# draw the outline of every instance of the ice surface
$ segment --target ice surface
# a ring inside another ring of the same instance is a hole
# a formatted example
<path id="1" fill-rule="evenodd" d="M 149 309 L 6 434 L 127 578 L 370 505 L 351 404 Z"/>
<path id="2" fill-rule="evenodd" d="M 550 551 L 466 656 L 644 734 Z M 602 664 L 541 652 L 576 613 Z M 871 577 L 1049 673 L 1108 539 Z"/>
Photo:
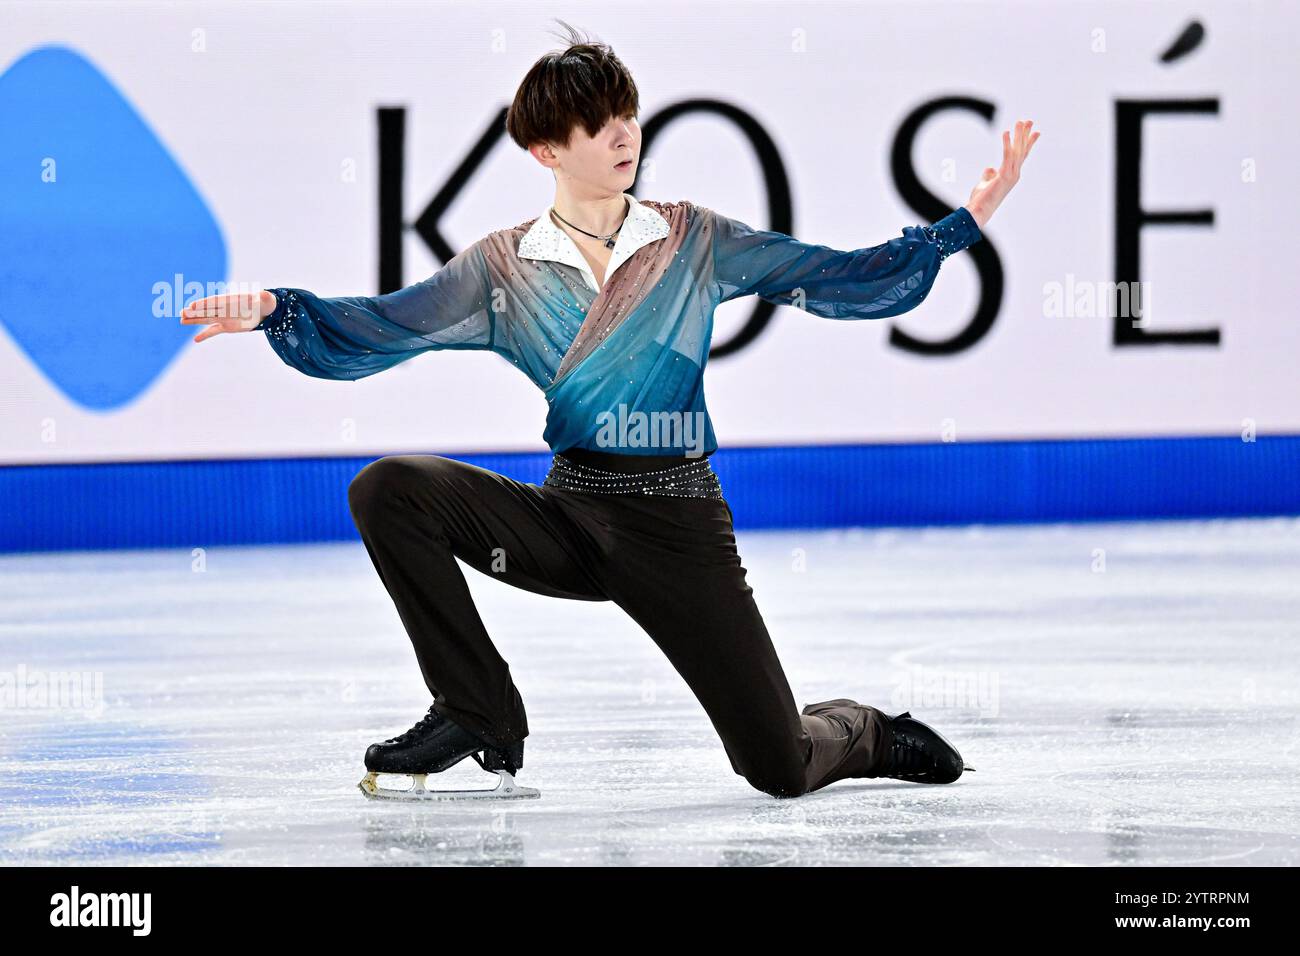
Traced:
<path id="1" fill-rule="evenodd" d="M 516 590 L 467 568 L 466 576 L 527 703 L 531 730 L 519 783 L 541 788 L 542 799 L 501 804 L 396 805 L 365 800 L 357 789 L 365 745 L 407 729 L 429 705 L 405 632 L 361 544 L 0 556 L 0 714 L 0 863 L 648 865 L 1300 864 L 1300 520 L 1285 518 L 1229 521 L 739 533 L 741 553 L 800 705 L 841 695 L 932 722 L 977 769 L 950 786 L 847 780 L 795 800 L 774 800 L 735 775 L 703 711 L 646 635 L 613 604 L 560 601 Z M 86 698 L 53 705 L 34 695 L 60 672 L 87 673 Z M 470 760 L 442 776 L 448 786 L 492 784 Z"/>

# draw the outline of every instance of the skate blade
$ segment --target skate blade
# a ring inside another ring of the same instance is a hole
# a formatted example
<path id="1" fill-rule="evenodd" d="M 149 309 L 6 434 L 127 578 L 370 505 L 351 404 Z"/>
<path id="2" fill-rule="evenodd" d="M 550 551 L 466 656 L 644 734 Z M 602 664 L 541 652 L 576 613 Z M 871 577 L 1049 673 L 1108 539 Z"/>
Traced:
<path id="1" fill-rule="evenodd" d="M 413 786 L 405 790 L 380 787 L 377 781 L 378 772 L 368 772 L 357 786 L 367 798 L 415 802 L 424 801 L 490 799 L 494 800 L 540 798 L 539 789 L 518 785 L 508 771 L 497 771 L 498 779 L 496 788 L 465 790 L 430 790 L 425 787 L 426 774 L 408 774 L 413 780 Z"/>

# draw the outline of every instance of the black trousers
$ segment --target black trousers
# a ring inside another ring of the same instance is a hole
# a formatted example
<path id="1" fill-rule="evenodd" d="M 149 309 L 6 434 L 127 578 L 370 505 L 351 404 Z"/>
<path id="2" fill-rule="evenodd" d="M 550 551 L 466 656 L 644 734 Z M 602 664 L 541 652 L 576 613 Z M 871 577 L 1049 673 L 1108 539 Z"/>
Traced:
<path id="1" fill-rule="evenodd" d="M 396 454 L 364 466 L 349 486 L 349 505 L 360 535 L 409 635 L 436 710 L 498 746 L 528 735 L 525 707 L 507 666 L 487 633 L 457 560 L 513 586 L 558 598 L 615 602 L 653 639 L 696 696 L 719 735 L 734 770 L 760 791 L 780 797 L 798 796 L 843 778 L 875 776 L 893 739 L 883 712 L 844 698 L 812 704 L 799 711 L 737 554 L 730 504 L 721 499 L 570 491 L 518 481 L 470 464 L 439 456 Z M 581 463 L 623 471 L 647 470 L 673 459 L 588 452 Z"/>

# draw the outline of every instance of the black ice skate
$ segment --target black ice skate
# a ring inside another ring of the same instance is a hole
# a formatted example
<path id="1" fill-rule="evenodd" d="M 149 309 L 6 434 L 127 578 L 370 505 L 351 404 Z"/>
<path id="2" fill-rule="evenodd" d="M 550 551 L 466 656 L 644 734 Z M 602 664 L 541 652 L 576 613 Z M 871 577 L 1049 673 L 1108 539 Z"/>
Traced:
<path id="1" fill-rule="evenodd" d="M 975 771 L 975 767 L 967 766 L 957 749 L 932 727 L 912 717 L 908 711 L 890 718 L 893 734 L 893 743 L 880 770 L 872 776 L 893 778 L 923 783 L 939 784 L 955 782 L 965 770 Z"/>
<path id="2" fill-rule="evenodd" d="M 541 796 L 538 790 L 516 784 L 513 775 L 522 767 L 524 740 L 519 740 L 504 748 L 495 747 L 440 713 L 431 706 L 427 714 L 411 729 L 382 743 L 372 744 L 365 753 L 366 776 L 357 785 L 368 798 L 407 800 L 535 798 Z M 429 790 L 425 785 L 427 775 L 444 771 L 469 755 L 485 770 L 498 774 L 498 785 L 492 789 L 454 790 Z M 381 774 L 408 775 L 414 779 L 410 789 L 391 789 L 378 786 L 377 777 Z"/>

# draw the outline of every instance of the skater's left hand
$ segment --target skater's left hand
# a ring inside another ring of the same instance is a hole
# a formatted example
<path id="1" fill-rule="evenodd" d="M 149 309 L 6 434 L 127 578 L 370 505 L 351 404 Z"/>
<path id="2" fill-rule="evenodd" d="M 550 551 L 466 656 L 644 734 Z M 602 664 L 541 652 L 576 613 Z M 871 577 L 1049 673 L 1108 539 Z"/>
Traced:
<path id="1" fill-rule="evenodd" d="M 979 227 L 983 228 L 999 205 L 1019 179 L 1021 166 L 1040 135 L 1037 131 L 1029 135 L 1033 120 L 1022 120 L 1015 123 L 1015 136 L 1013 141 L 1009 131 L 1002 132 L 1004 155 L 1000 169 L 989 167 L 984 170 L 981 181 L 974 187 L 969 201 L 964 205 Z"/>

